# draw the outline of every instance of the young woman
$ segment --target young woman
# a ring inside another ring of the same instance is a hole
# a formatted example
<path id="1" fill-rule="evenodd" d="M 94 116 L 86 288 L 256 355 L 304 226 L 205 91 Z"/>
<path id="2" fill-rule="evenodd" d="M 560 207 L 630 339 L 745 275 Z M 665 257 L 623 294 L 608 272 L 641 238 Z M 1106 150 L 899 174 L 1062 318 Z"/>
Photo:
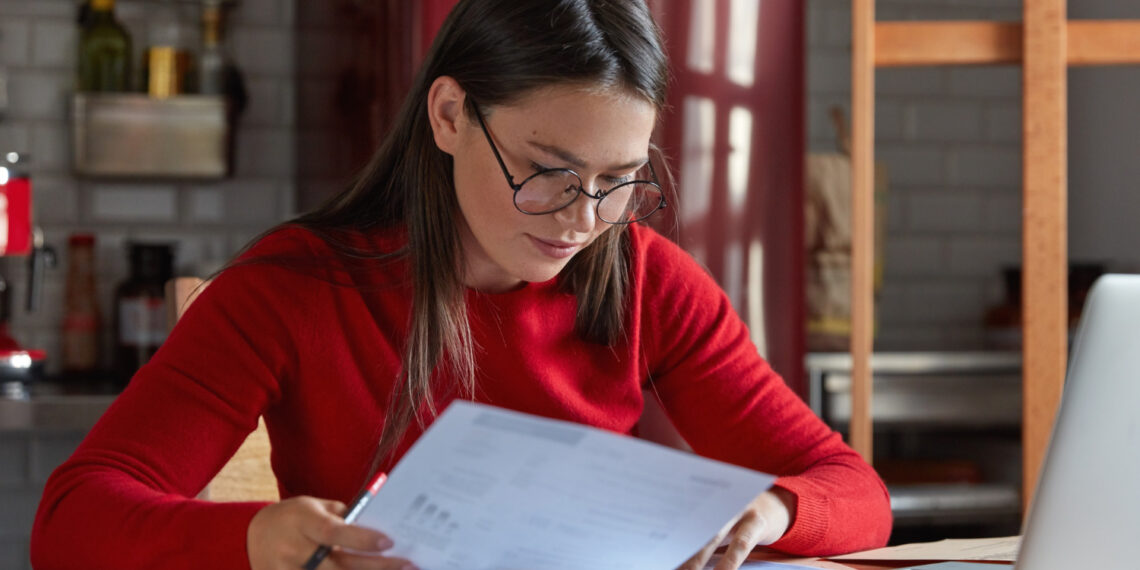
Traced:
<path id="1" fill-rule="evenodd" d="M 343 524 L 344 505 L 373 471 L 392 467 L 439 410 L 458 397 L 631 434 L 643 409 L 643 389 L 652 389 L 696 453 L 781 476 L 684 568 L 700 568 L 723 538 L 730 546 L 717 570 L 735 569 L 757 543 L 794 553 L 825 554 L 881 546 L 890 531 L 887 491 L 871 468 L 808 410 L 757 354 L 744 327 L 715 283 L 676 245 L 637 223 L 666 205 L 650 162 L 650 137 L 664 100 L 667 65 L 656 28 L 642 0 L 462 0 L 445 23 L 389 136 L 353 186 L 318 210 L 269 232 L 212 282 L 71 458 L 51 476 L 33 530 L 32 554 L 35 567 L 298 568 L 320 543 L 337 547 L 320 568 L 405 568 L 406 561 L 383 556 L 390 543 L 382 533 Z M 263 415 L 272 438 L 274 467 L 283 499 L 277 503 L 212 503 L 193 499 Z"/>

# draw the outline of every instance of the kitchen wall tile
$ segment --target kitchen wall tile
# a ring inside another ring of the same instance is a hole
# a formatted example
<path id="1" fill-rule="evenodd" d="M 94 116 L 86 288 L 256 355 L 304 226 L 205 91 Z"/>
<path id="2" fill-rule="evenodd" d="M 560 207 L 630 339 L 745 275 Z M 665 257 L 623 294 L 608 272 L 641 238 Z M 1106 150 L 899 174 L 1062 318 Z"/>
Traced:
<path id="1" fill-rule="evenodd" d="M 1022 183 L 1022 150 L 1014 146 L 987 147 L 980 144 L 955 151 L 952 155 L 958 166 L 948 182 L 952 184 L 992 188 L 1020 188 Z"/>
<path id="2" fill-rule="evenodd" d="M 63 122 L 67 116 L 69 92 L 73 85 L 70 74 L 9 69 L 9 115 L 23 119 L 39 119 Z"/>
<path id="3" fill-rule="evenodd" d="M 905 301 L 908 312 L 918 320 L 925 322 L 954 323 L 968 323 L 980 321 L 981 315 L 976 312 L 975 308 L 985 304 L 977 283 L 971 280 L 950 280 L 940 278 L 935 280 L 913 282 L 909 285 Z"/>
<path id="4" fill-rule="evenodd" d="M 92 219 L 102 222 L 172 222 L 177 220 L 177 193 L 173 186 L 150 186 L 132 185 L 130 186 L 102 186 L 94 188 L 91 205 Z"/>
<path id="5" fill-rule="evenodd" d="M 990 97 L 1019 98 L 1021 94 L 1021 69 L 1016 66 L 995 66 L 993 67 L 957 67 L 949 70 L 949 84 L 951 94 L 966 97 Z"/>
<path id="6" fill-rule="evenodd" d="M 1006 236 L 983 237 L 972 236 L 958 238 L 951 242 L 949 248 L 949 264 L 950 274 L 962 276 L 991 277 L 996 279 L 1002 267 L 1009 265 L 1019 265 L 1021 261 L 1021 245 L 1019 236 Z"/>
<path id="7" fill-rule="evenodd" d="M 277 78 L 254 77 L 246 80 L 246 85 L 249 95 L 249 103 L 244 113 L 240 119 L 242 125 L 251 126 L 276 126 L 282 124 L 283 89 L 289 81 Z"/>
<path id="8" fill-rule="evenodd" d="M 1018 144 L 1022 141 L 1023 127 L 1021 104 L 1015 102 L 1005 103 L 988 104 L 985 114 L 986 136 L 989 141 Z"/>
<path id="9" fill-rule="evenodd" d="M 124 226 L 101 227 L 96 236 L 96 269 L 97 279 L 107 290 L 103 295 L 109 298 L 112 294 L 112 290 L 128 275 L 129 267 L 127 244 L 130 238 L 130 234 Z"/>
<path id="10" fill-rule="evenodd" d="M 982 110 L 978 105 L 969 103 L 963 104 L 946 102 L 932 103 L 923 103 L 914 104 L 915 124 L 914 138 L 929 141 L 951 141 L 968 142 L 980 140 L 982 136 Z"/>
<path id="11" fill-rule="evenodd" d="M 287 177 L 292 175 L 294 159 L 294 137 L 291 130 L 284 128 L 258 128 L 250 127 L 242 132 L 238 140 L 236 175 L 238 179 L 253 177 L 280 176 Z"/>
<path id="12" fill-rule="evenodd" d="M 82 433 L 65 433 L 59 434 L 37 433 L 33 439 L 31 447 L 32 463 L 32 478 L 34 482 L 41 483 L 45 481 L 56 468 L 72 455 L 86 434 Z"/>
<path id="13" fill-rule="evenodd" d="M 0 64 L 11 66 L 24 66 L 30 61 L 30 20 L 23 18 L 5 17 L 0 19 Z"/>
<path id="14" fill-rule="evenodd" d="M 996 232 L 1001 232 L 1007 235 L 1017 234 L 1022 226 L 1022 200 L 1020 195 L 1000 195 L 987 197 L 984 208 L 985 229 Z"/>
<path id="15" fill-rule="evenodd" d="M 67 171 L 70 167 L 71 153 L 70 149 L 71 137 L 69 130 L 64 124 L 57 122 L 37 124 L 32 131 L 32 145 L 31 166 L 34 175 L 47 172 L 58 173 Z"/>
<path id="16" fill-rule="evenodd" d="M 896 277 L 933 276 L 941 274 L 945 272 L 947 261 L 946 245 L 944 238 L 930 237 L 893 237 L 887 241 L 884 247 L 885 252 L 884 269 L 889 282 Z"/>
<path id="17" fill-rule="evenodd" d="M 0 539 L 0 568 L 15 570 L 31 570 L 27 541 L 20 539 Z"/>
<path id="18" fill-rule="evenodd" d="M 285 0 L 242 0 L 231 12 L 228 22 L 231 26 L 253 27 L 262 26 L 280 26 L 284 24 L 284 10 L 289 2 Z"/>
<path id="19" fill-rule="evenodd" d="M 27 277 L 10 281 L 12 296 L 15 301 L 11 318 L 12 329 L 19 332 L 18 340 L 26 343 L 33 340 L 24 333 L 26 327 L 39 327 L 56 328 L 62 320 L 64 312 L 63 305 L 59 300 L 63 299 L 65 294 L 65 287 L 63 281 L 52 277 L 63 275 L 66 271 L 66 261 L 48 271 L 41 286 L 41 302 L 34 311 L 28 311 L 25 304 L 28 297 Z"/>
<path id="20" fill-rule="evenodd" d="M 187 211 L 186 220 L 193 223 L 206 223 L 215 224 L 223 221 L 224 211 L 224 201 L 221 189 L 216 187 L 198 188 L 190 189 L 187 193 Z"/>
<path id="21" fill-rule="evenodd" d="M 877 148 L 877 158 L 883 162 L 888 170 L 889 182 L 893 188 L 899 185 L 917 185 L 930 186 L 941 185 L 944 181 L 945 163 L 945 155 L 939 150 L 935 148 L 928 148 L 917 145 L 910 145 L 880 144 Z"/>
<path id="22" fill-rule="evenodd" d="M 226 220 L 229 225 L 263 225 L 267 227 L 280 218 L 281 209 L 279 204 L 281 191 L 279 185 L 272 182 L 248 180 L 239 180 L 227 185 L 227 189 L 223 195 Z"/>
<path id="23" fill-rule="evenodd" d="M 265 75 L 286 76 L 292 73 L 294 51 L 290 34 L 287 30 L 271 29 L 239 29 L 230 34 L 230 40 L 233 47 L 233 55 L 237 63 L 249 77 L 261 74 Z"/>
<path id="24" fill-rule="evenodd" d="M 29 463 L 28 438 L 22 433 L 2 433 L 0 437 L 0 489 L 16 487 L 23 487 L 27 483 L 29 476 Z"/>
<path id="25" fill-rule="evenodd" d="M 812 50 L 807 55 L 807 74 L 809 83 L 813 91 L 819 93 L 841 93 L 850 91 L 851 79 L 851 62 L 849 53 L 818 50 Z"/>
<path id="26" fill-rule="evenodd" d="M 0 490 L 0 505 L 4 505 L 0 510 L 0 540 L 9 540 L 29 537 L 40 495 L 42 491 L 33 494 L 23 490 Z"/>
<path id="27" fill-rule="evenodd" d="M 33 178 L 34 220 L 42 224 L 73 224 L 79 222 L 78 205 L 78 187 L 74 180 L 68 177 L 55 175 L 38 175 Z"/>
<path id="28" fill-rule="evenodd" d="M 0 122 L 0 152 L 8 152 L 12 151 L 25 152 L 29 152 L 31 147 L 31 142 L 30 129 L 26 126 L 22 124 L 16 124 L 10 122 Z"/>
<path id="29" fill-rule="evenodd" d="M 33 16 L 63 18 L 75 18 L 77 3 L 73 0 L 0 0 L 0 17 L 6 19 L 10 16 Z"/>
<path id="30" fill-rule="evenodd" d="M 922 95 L 939 96 L 945 94 L 945 70 L 937 67 L 920 67 L 918 68 L 885 68 L 876 72 L 876 95 L 885 97 L 905 95 Z"/>
<path id="31" fill-rule="evenodd" d="M 70 74 L 75 67 L 78 36 L 78 29 L 73 21 L 46 20 L 36 22 L 33 27 L 33 64 L 39 68 L 61 68 Z"/>
<path id="32" fill-rule="evenodd" d="M 917 232 L 948 232 L 973 233 L 983 228 L 983 199 L 977 192 L 948 190 L 912 194 L 910 198 L 908 216 L 911 229 Z"/>

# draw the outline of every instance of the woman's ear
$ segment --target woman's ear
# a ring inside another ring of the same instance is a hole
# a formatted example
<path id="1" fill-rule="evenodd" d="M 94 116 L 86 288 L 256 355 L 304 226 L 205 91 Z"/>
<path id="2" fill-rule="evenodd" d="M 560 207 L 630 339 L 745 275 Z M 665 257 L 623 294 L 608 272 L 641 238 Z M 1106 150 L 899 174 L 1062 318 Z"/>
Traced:
<path id="1" fill-rule="evenodd" d="M 429 90 L 427 103 L 429 120 L 436 145 L 443 151 L 449 154 L 453 154 L 459 143 L 461 123 L 465 122 L 464 111 L 463 112 L 466 93 L 454 78 L 447 76 L 439 76 L 432 84 Z"/>

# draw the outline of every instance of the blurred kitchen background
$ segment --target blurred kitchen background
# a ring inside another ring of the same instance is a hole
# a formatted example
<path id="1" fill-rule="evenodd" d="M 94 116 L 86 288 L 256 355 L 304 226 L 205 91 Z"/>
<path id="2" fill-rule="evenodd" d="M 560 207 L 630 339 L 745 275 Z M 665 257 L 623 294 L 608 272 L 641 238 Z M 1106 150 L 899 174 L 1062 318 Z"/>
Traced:
<path id="1" fill-rule="evenodd" d="M 0 404 L 0 568 L 26 568 L 28 532 L 44 479 L 72 450 L 119 388 L 123 292 L 154 297 L 140 282 L 170 275 L 208 276 L 256 234 L 333 194 L 366 161 L 451 0 L 239 0 L 219 2 L 220 53 L 234 66 L 209 105 L 188 115 L 76 98 L 81 20 L 92 16 L 79 0 L 0 0 L 0 162 L 7 159 L 10 176 L 31 181 L 32 215 L 46 249 L 0 257 L 0 272 L 8 285 L 9 335 L 43 367 L 34 385 L 21 381 Z M 898 540 L 1018 532 L 1020 373 L 1017 284 L 1021 234 L 1021 84 L 1019 67 L 889 69 L 878 71 L 876 134 L 882 228 L 876 338 L 876 463 L 897 492 Z M 676 79 L 660 137 L 680 181 L 679 228 L 664 227 L 716 275 L 753 330 L 754 340 L 795 389 L 838 429 L 844 429 L 848 390 L 842 307 L 809 308 L 808 290 L 820 282 L 802 215 L 806 203 L 843 190 L 841 140 L 850 97 L 850 1 L 842 0 L 657 0 L 652 3 L 668 38 Z M 1075 293 L 1102 271 L 1138 272 L 1140 151 L 1140 72 L 1126 67 L 1070 70 L 1070 252 Z M 195 61 L 204 48 L 202 0 L 118 0 L 113 13 L 131 37 L 131 88 L 157 98 L 200 90 Z M 127 146 L 113 128 L 123 118 L 194 138 L 195 125 L 213 125 L 212 141 L 228 153 L 207 156 L 200 171 L 174 175 L 116 155 L 138 156 L 154 149 Z M 879 19 L 1021 20 L 1018 0 L 878 0 Z M 80 286 L 98 310 L 68 302 L 70 251 L 94 240 L 92 286 Z M 1140 4 L 1086 0 L 1071 3 L 1069 18 L 1139 18 Z M 93 331 L 94 357 L 79 371 L 65 373 L 63 344 L 76 330 Z M 131 244 L 160 246 L 157 254 L 136 253 L 136 263 L 157 266 L 143 278 L 130 276 Z M 29 312 L 31 260 L 43 267 L 39 305 Z M 189 58 L 163 60 L 146 49 L 169 42 Z M 808 226 L 842 242 L 843 229 L 809 217 Z M 162 78 L 159 65 L 186 70 L 186 82 Z M 843 283 L 833 263 L 824 282 Z M 828 215 L 844 211 L 832 200 Z"/>

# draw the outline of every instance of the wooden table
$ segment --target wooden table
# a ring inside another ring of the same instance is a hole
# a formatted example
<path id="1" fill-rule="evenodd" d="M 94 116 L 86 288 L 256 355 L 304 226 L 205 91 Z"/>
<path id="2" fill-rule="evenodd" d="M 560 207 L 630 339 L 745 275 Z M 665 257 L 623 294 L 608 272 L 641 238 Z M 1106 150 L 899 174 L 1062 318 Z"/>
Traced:
<path id="1" fill-rule="evenodd" d="M 776 552 L 760 549 L 749 556 L 748 561 L 764 561 L 791 564 L 807 565 L 821 568 L 837 570 L 880 570 L 904 568 L 926 564 L 931 564 L 938 561 L 895 561 L 863 562 L 856 563 L 852 562 L 829 561 L 812 558 L 794 557 Z M 1011 563 L 993 562 L 994 570 L 1002 570 L 1013 567 Z"/>

